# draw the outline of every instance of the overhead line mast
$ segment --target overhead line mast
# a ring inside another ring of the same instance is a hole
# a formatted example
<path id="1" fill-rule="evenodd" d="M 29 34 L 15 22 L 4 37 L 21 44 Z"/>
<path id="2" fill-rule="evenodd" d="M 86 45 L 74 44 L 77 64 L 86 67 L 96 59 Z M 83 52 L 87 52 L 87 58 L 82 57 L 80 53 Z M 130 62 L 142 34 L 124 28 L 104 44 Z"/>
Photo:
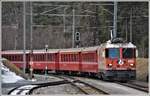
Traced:
<path id="1" fill-rule="evenodd" d="M 118 2 L 114 1 L 114 18 L 113 27 L 114 25 L 113 32 L 113 37 L 116 38 L 117 36 L 117 3 Z"/>
<path id="2" fill-rule="evenodd" d="M 30 2 L 30 45 L 31 55 L 33 51 L 33 34 L 32 21 L 33 23 L 32 14 L 32 2 Z"/>
<path id="3" fill-rule="evenodd" d="M 23 5 L 23 70 L 24 74 L 26 71 L 25 72 L 26 68 L 26 2 L 24 0 Z"/>

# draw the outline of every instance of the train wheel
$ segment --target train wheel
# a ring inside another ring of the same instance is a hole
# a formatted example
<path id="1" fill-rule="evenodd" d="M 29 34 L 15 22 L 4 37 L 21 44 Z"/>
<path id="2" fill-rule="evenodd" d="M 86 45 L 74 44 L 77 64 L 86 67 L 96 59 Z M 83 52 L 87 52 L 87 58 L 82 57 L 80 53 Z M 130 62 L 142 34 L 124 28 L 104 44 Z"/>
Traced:
<path id="1" fill-rule="evenodd" d="M 104 74 L 102 73 L 101 75 L 101 79 L 104 80 Z"/>
<path id="2" fill-rule="evenodd" d="M 101 79 L 101 74 L 99 73 L 97 73 L 96 76 L 98 79 Z"/>
<path id="3" fill-rule="evenodd" d="M 82 71 L 80 74 L 81 77 L 84 77 L 84 73 Z"/>
<path id="4" fill-rule="evenodd" d="M 71 75 L 76 76 L 77 74 L 77 72 L 73 71 L 72 70 Z"/>
<path id="5" fill-rule="evenodd" d="M 104 73 L 101 74 L 101 79 L 104 80 L 106 80 L 106 77 Z"/>
<path id="6" fill-rule="evenodd" d="M 127 83 L 127 80 L 122 80 L 119 82 L 123 83 Z"/>

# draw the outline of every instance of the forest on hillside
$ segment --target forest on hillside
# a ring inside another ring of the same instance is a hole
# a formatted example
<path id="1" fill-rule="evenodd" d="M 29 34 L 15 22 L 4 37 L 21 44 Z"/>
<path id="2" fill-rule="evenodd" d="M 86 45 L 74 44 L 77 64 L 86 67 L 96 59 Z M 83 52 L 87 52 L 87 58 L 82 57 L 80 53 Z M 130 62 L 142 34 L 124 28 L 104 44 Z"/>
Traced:
<path id="1" fill-rule="evenodd" d="M 74 23 L 75 32 L 80 32 L 80 40 L 79 47 L 97 46 L 106 41 L 110 39 L 110 32 L 113 28 L 113 17 L 114 7 L 113 2 L 31 2 L 26 2 L 25 6 L 26 10 L 26 49 L 31 49 L 31 45 L 35 49 L 44 49 L 46 44 L 48 44 L 48 48 L 52 49 L 53 48 L 71 48 L 72 46 L 73 17 L 75 21 Z M 148 17 L 149 19 L 148 12 L 148 2 L 117 2 L 117 37 L 122 37 L 125 41 L 130 41 L 137 46 L 139 53 L 139 57 L 148 57 Z M 18 50 L 23 49 L 23 2 L 2 2 L 2 50 Z M 31 35 L 33 39 L 31 43 L 31 41 Z M 32 13 L 32 20 L 31 18 L 31 12 Z M 31 32 L 31 26 L 32 28 L 32 35 Z M 33 21 L 31 25 L 31 20 Z"/>

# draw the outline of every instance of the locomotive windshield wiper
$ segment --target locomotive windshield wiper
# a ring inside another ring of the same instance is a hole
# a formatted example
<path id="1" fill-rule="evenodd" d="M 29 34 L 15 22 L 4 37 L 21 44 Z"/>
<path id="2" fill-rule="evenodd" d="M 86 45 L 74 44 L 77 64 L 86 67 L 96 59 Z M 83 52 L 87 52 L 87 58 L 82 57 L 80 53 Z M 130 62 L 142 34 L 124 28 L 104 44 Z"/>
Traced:
<path id="1" fill-rule="evenodd" d="M 123 58 L 132 58 L 133 56 L 133 52 L 132 48 L 123 48 Z"/>
<path id="2" fill-rule="evenodd" d="M 127 48 L 124 48 L 123 53 L 124 54 L 126 52 Z"/>

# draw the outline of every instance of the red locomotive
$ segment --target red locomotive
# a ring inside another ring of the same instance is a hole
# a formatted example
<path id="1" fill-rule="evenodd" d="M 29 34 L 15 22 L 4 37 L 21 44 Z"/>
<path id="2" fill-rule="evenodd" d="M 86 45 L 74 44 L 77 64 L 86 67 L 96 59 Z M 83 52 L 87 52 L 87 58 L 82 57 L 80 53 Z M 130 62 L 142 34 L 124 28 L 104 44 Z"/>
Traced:
<path id="1" fill-rule="evenodd" d="M 34 71 L 35 72 L 39 71 L 40 72 L 46 70 L 51 70 L 57 72 L 61 72 L 77 74 L 84 74 L 97 76 L 103 78 L 101 79 L 110 80 L 126 80 L 135 79 L 136 75 L 136 46 L 129 42 L 129 43 L 121 41 L 110 40 L 105 43 L 104 43 L 99 46 L 84 48 L 80 48 L 60 49 L 50 49 L 46 52 L 45 50 L 33 50 L 32 54 L 31 55 L 29 50 L 27 50 L 26 55 L 26 60 L 28 70 L 30 66 Z M 3 57 L 8 59 L 19 67 L 22 68 L 23 64 L 23 51 L 3 51 L 2 54 Z"/>

